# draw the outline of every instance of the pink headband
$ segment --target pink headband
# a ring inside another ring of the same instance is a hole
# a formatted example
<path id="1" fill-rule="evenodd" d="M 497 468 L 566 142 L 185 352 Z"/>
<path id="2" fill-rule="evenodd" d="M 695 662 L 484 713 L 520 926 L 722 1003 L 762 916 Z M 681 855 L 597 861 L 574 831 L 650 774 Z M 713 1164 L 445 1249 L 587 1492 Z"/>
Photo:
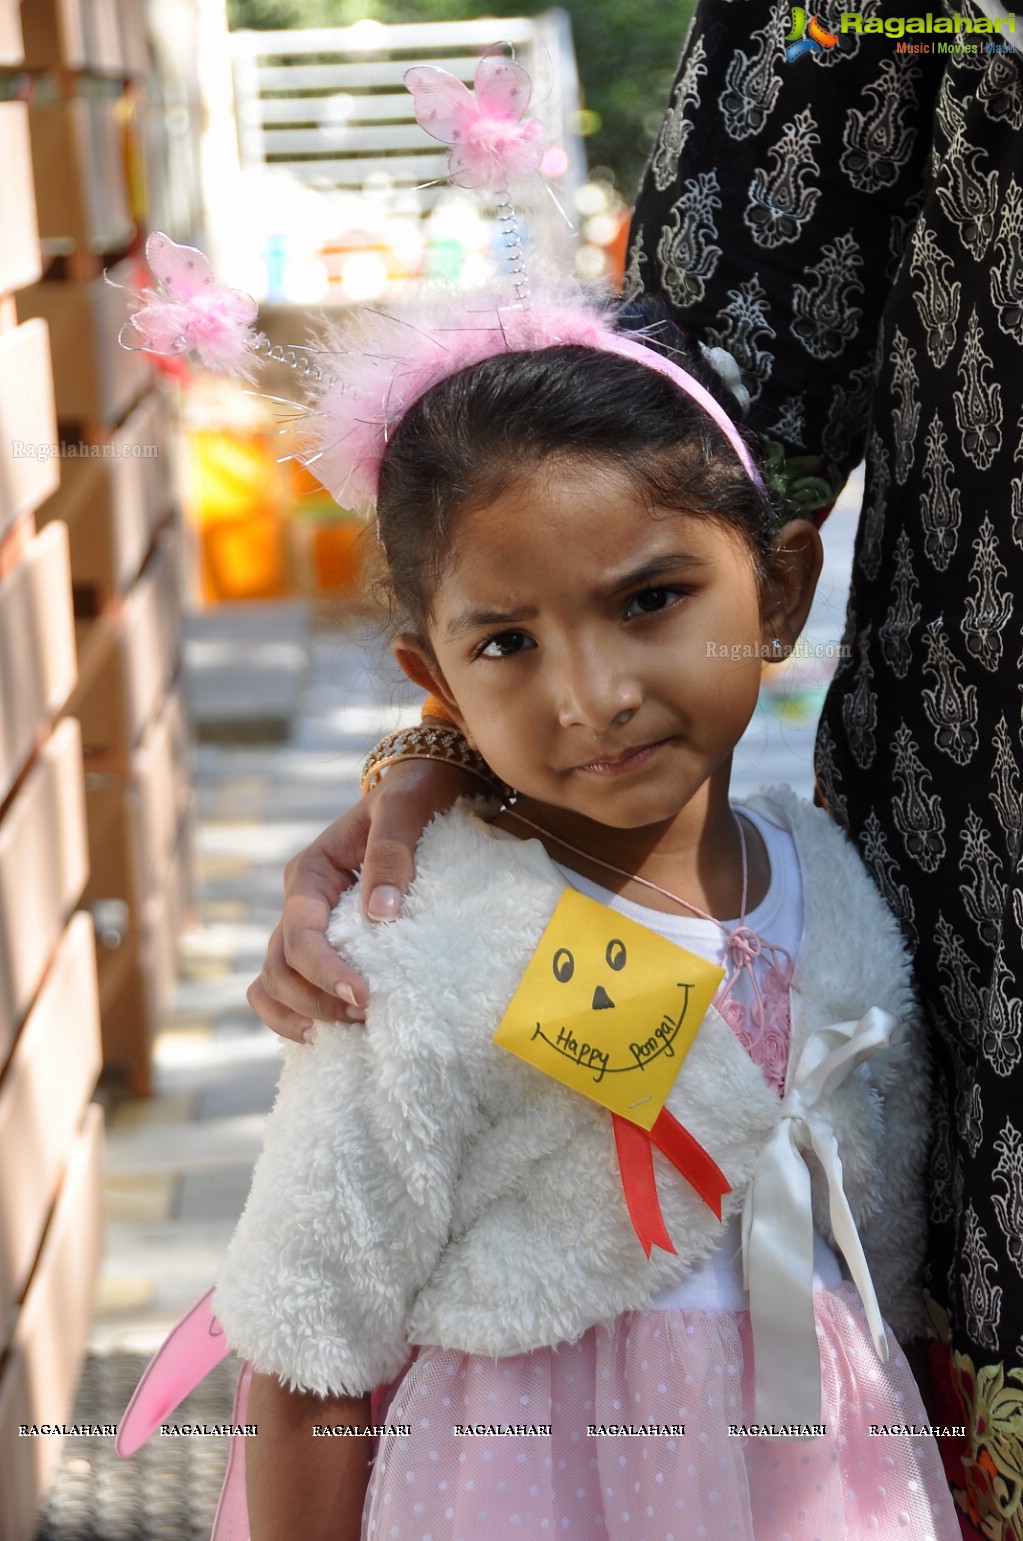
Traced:
<path id="1" fill-rule="evenodd" d="M 723 433 L 753 484 L 765 486 L 748 448 L 733 421 L 703 385 L 671 359 L 615 329 L 599 297 L 587 296 L 580 286 L 565 284 L 537 297 L 531 292 L 508 186 L 512 177 L 542 174 L 539 124 L 524 116 L 532 88 L 525 69 L 500 55 L 487 55 L 476 69 L 475 94 L 449 73 L 434 66 L 416 66 L 405 75 L 419 122 L 426 132 L 450 146 L 449 175 L 460 186 L 490 189 L 497 196 L 514 296 L 453 291 L 430 294 L 395 312 L 363 310 L 354 322 L 332 328 L 302 356 L 275 347 L 254 328 L 256 305 L 248 296 L 216 285 L 206 256 L 156 233 L 147 240 L 146 255 L 162 291 L 145 290 L 127 327 L 139 347 L 162 354 L 196 353 L 205 367 L 251 377 L 259 354 L 291 361 L 311 379 L 311 404 L 297 432 L 298 454 L 339 503 L 375 503 L 382 459 L 394 430 L 414 402 L 444 378 L 502 352 L 534 351 L 557 345 L 582 345 L 628 358 L 666 377 L 701 408 Z"/>
<path id="2" fill-rule="evenodd" d="M 392 435 L 410 407 L 443 379 L 501 353 L 529 352 L 560 345 L 584 346 L 628 358 L 665 376 L 706 413 L 725 436 L 747 475 L 762 490 L 763 482 L 749 449 L 733 422 L 706 388 L 670 358 L 615 329 L 605 308 L 575 286 L 531 297 L 529 304 L 502 305 L 499 297 L 450 292 L 436 293 L 401 311 L 365 311 L 353 325 L 333 327 L 327 335 L 324 361 L 329 368 L 313 386 L 311 411 L 299 429 L 299 456 L 339 502 L 376 503 L 381 462 Z"/>
<path id="3" fill-rule="evenodd" d="M 730 443 L 747 474 L 757 487 L 764 491 L 763 480 L 747 445 L 729 416 L 706 388 L 689 373 L 666 356 L 618 333 L 602 344 L 605 350 L 637 361 L 670 379 L 711 417 Z"/>

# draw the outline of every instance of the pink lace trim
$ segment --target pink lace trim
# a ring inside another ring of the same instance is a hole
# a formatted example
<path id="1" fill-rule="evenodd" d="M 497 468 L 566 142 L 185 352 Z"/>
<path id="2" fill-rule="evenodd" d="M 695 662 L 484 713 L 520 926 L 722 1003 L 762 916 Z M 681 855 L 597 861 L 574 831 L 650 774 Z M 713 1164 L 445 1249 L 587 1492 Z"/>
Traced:
<path id="1" fill-rule="evenodd" d="M 783 1095 L 790 1040 L 789 990 L 794 966 L 788 954 L 779 949 L 780 956 L 766 967 L 759 982 L 759 998 L 748 1007 L 729 993 L 736 976 L 729 979 L 715 1004 L 719 1012 L 753 1060 L 761 1069 L 767 1083 L 779 1096 Z"/>

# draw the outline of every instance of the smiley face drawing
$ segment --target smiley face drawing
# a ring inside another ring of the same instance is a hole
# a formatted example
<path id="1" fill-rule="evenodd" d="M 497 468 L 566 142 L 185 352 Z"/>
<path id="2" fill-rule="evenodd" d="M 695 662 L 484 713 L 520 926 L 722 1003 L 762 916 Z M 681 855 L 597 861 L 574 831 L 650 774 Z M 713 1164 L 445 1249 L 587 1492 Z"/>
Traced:
<path id="1" fill-rule="evenodd" d="M 599 1083 L 606 1074 L 627 1074 L 645 1065 L 660 1054 L 675 1057 L 674 1043 L 686 1018 L 691 988 L 689 981 L 679 980 L 676 985 L 682 997 L 674 1016 L 668 1009 L 662 1009 L 661 1020 L 646 1039 L 629 1041 L 626 1063 L 611 1064 L 609 1051 L 596 1042 L 579 1041 L 568 1026 L 561 1027 L 553 1044 L 538 1021 L 534 1033 L 561 1054 L 594 1071 L 594 1080 Z M 562 985 L 571 986 L 576 974 L 576 957 L 569 947 L 559 946 L 551 959 L 554 978 Z M 622 973 L 628 964 L 628 947 L 618 936 L 609 939 L 604 950 L 604 964 L 612 973 Z M 616 1003 L 602 982 L 593 987 L 590 1009 L 594 1011 L 616 1009 Z M 590 990 L 590 985 L 597 972 L 591 965 L 581 982 L 583 998 Z M 566 1006 L 566 1014 L 577 1018 L 583 1015 L 584 1000 Z M 632 1004 L 627 989 L 623 997 L 626 1004 Z M 593 1031 L 590 1036 L 608 1038 Z"/>
<path id="2" fill-rule="evenodd" d="M 494 1041 L 565 1084 L 647 1129 L 653 1126 L 724 971 L 569 887 L 558 903 L 499 1026 Z"/>

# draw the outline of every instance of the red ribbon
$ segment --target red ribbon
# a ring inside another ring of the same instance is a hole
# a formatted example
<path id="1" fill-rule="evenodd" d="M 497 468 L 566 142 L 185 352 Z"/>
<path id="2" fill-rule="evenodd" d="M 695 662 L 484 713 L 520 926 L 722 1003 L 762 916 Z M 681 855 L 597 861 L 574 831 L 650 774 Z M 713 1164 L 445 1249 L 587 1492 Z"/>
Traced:
<path id="1" fill-rule="evenodd" d="M 666 1229 L 657 1194 L 652 1151 L 655 1145 L 690 1184 L 720 1221 L 722 1196 L 732 1190 L 723 1173 L 708 1153 L 666 1108 L 662 1108 L 650 1132 L 617 1114 L 611 1114 L 625 1198 L 632 1224 L 648 1258 L 654 1244 L 671 1253 L 677 1252 Z"/>

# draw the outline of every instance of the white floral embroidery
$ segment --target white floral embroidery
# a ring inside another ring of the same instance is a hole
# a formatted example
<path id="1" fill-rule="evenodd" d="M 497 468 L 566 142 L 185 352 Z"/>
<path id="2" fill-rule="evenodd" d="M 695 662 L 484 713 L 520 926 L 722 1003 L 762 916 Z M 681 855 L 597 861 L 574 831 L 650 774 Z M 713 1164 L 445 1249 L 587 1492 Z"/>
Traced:
<path id="1" fill-rule="evenodd" d="M 876 578 L 880 569 L 881 557 L 881 544 L 888 493 L 891 481 L 888 465 L 888 455 L 876 430 L 871 431 L 868 458 L 873 472 L 865 498 L 860 518 L 860 563 L 863 571 L 871 579 Z"/>
<path id="2" fill-rule="evenodd" d="M 722 253 L 720 247 L 714 243 L 718 233 L 713 213 L 721 207 L 718 178 L 713 171 L 684 182 L 682 194 L 672 207 L 658 242 L 656 254 L 665 294 L 678 307 L 683 308 L 704 298 L 706 280 L 712 277 Z"/>
<path id="3" fill-rule="evenodd" d="M 987 992 L 986 1008 L 982 1038 L 982 1052 L 998 1076 L 1007 1077 L 1013 1074 L 1020 1062 L 1023 1033 L 1023 1000 L 1009 994 L 1009 986 L 1016 983 L 1004 960 L 1004 938 L 1000 936 L 997 949 L 992 983 Z"/>
<path id="4" fill-rule="evenodd" d="M 960 130 L 952 135 L 948 153 L 941 164 L 948 181 L 936 189 L 938 200 L 951 223 L 955 226 L 964 247 L 978 261 L 985 255 L 993 236 L 995 214 L 997 206 L 997 176 L 994 171 L 984 174 L 978 168 L 977 163 L 986 152 L 981 148 L 967 145 Z"/>
<path id="5" fill-rule="evenodd" d="M 988 59 L 988 67 L 977 89 L 977 98 L 992 121 L 1004 123 L 1016 134 L 1023 128 L 1023 85 L 1016 60 L 995 54 Z"/>
<path id="6" fill-rule="evenodd" d="M 892 799 L 893 818 L 902 838 L 908 855 L 925 872 L 935 872 L 947 849 L 944 838 L 945 821 L 938 794 L 926 790 L 932 783 L 931 775 L 919 757 L 919 747 L 906 724 L 902 722 L 894 737 L 895 763 L 893 773 L 895 780 L 901 784 L 903 790 Z"/>
<path id="7" fill-rule="evenodd" d="M 1007 1117 L 1000 1137 L 994 1140 L 993 1147 L 999 1154 L 999 1159 L 993 1170 L 994 1183 L 1005 1185 L 1005 1193 L 992 1194 L 992 1202 L 999 1225 L 1005 1235 L 1007 1253 L 1023 1277 L 1023 1137 Z"/>
<path id="8" fill-rule="evenodd" d="M 973 923 L 983 944 L 993 949 L 998 943 L 1006 891 L 1002 876 L 1002 863 L 992 848 L 989 833 L 971 806 L 967 811 L 964 827 L 960 832 L 963 845 L 962 870 L 972 874 L 972 882 L 959 884 L 966 914 Z"/>
<path id="9" fill-rule="evenodd" d="M 983 666 L 993 672 L 998 666 L 1003 652 L 1002 632 L 1013 616 L 1013 596 L 999 584 L 1001 579 L 1007 576 L 1007 569 L 997 554 L 997 539 L 991 518 L 986 514 L 972 545 L 976 555 L 968 577 L 973 591 L 965 596 L 962 629 L 967 650 Z"/>
<path id="10" fill-rule="evenodd" d="M 782 85 L 781 66 L 784 61 L 783 41 L 786 22 L 785 7 L 775 6 L 765 27 L 751 34 L 750 40 L 755 46 L 749 55 L 737 49 L 729 63 L 719 104 L 725 130 L 731 139 L 740 141 L 761 131 L 776 103 Z"/>
<path id="11" fill-rule="evenodd" d="M 869 421 L 874 380 L 874 364 L 869 362 L 853 370 L 848 377 L 848 388 L 836 384 L 822 438 L 823 449 L 839 463 L 848 462 L 853 441 L 859 438 Z"/>
<path id="12" fill-rule="evenodd" d="M 950 1222 L 958 1212 L 955 1194 L 950 1124 L 942 1119 L 936 1128 L 928 1172 L 928 1212 L 932 1224 L 941 1225 Z M 947 1089 L 944 1076 L 936 1069 L 934 1084 L 935 1098 L 939 1105 L 945 1106 L 947 1102 Z M 953 1298 L 955 1293 L 954 1279 L 951 1274 L 945 1287 L 946 1298 Z"/>
<path id="13" fill-rule="evenodd" d="M 936 366 L 943 367 L 954 347 L 960 308 L 961 283 L 953 277 L 954 269 L 951 259 L 939 248 L 934 231 L 925 222 L 921 222 L 914 235 L 910 265 L 911 273 L 922 278 L 924 288 L 914 291 L 918 312 L 926 331 L 926 344 L 929 357 Z"/>
<path id="14" fill-rule="evenodd" d="M 738 362 L 752 402 L 756 401 L 773 370 L 773 356 L 761 343 L 777 335 L 767 318 L 769 308 L 766 293 L 756 274 L 737 289 L 728 291 L 728 304 L 719 314 L 719 326 L 708 329 L 707 341 L 712 345 L 725 348 Z"/>
<path id="15" fill-rule="evenodd" d="M 1002 207 L 996 246 L 1001 255 L 999 263 L 992 268 L 990 279 L 991 295 L 1000 329 L 1018 343 L 1023 343 L 1023 192 L 1014 177 L 1010 177 Z"/>
<path id="16" fill-rule="evenodd" d="M 847 800 L 838 787 L 842 779 L 835 762 L 835 743 L 826 722 L 822 719 L 817 732 L 814 755 L 815 770 L 822 801 L 837 823 L 848 828 L 848 815 Z"/>
<path id="17" fill-rule="evenodd" d="M 980 739 L 977 729 L 977 691 L 974 685 L 964 683 L 964 666 L 952 651 L 948 636 L 940 627 L 940 621 L 929 624 L 925 633 L 927 654 L 923 669 L 924 674 L 935 680 L 933 687 L 924 689 L 921 693 L 925 714 L 934 731 L 934 745 L 960 765 L 968 763 L 978 748 Z"/>
<path id="18" fill-rule="evenodd" d="M 975 1158 L 983 1140 L 983 1105 L 979 1087 L 975 1083 L 964 1096 L 960 1098 L 960 1130 L 972 1158 Z"/>
<path id="19" fill-rule="evenodd" d="M 865 769 L 873 762 L 877 749 L 875 733 L 877 722 L 877 698 L 872 686 L 873 674 L 868 655 L 871 629 L 868 625 L 857 639 L 858 658 L 855 687 L 842 697 L 842 717 L 853 756 L 860 768 Z"/>
<path id="20" fill-rule="evenodd" d="M 821 142 L 809 109 L 804 107 L 791 122 L 785 125 L 780 138 L 767 152 L 774 166 L 773 172 L 757 167 L 749 188 L 748 201 L 743 218 L 756 243 L 766 249 L 772 249 L 797 240 L 814 212 L 821 191 L 810 182 L 821 173 L 811 147 Z"/>
<path id="21" fill-rule="evenodd" d="M 693 120 L 687 116 L 690 107 L 700 108 L 699 78 L 707 74 L 705 45 L 702 38 L 697 38 L 680 74 L 669 106 L 665 114 L 651 159 L 650 168 L 657 189 L 662 192 L 669 188 L 676 177 L 679 157 L 693 128 Z"/>
<path id="22" fill-rule="evenodd" d="M 915 948 L 918 938 L 915 922 L 915 909 L 909 889 L 906 885 L 896 881 L 898 867 L 887 846 L 887 838 L 873 808 L 865 821 L 861 838 L 861 850 L 875 880 L 889 907 L 895 915 L 911 948 Z"/>
<path id="23" fill-rule="evenodd" d="M 854 107 L 849 110 L 843 132 L 844 149 L 839 164 L 858 191 L 870 193 L 893 186 L 911 157 L 917 131 L 906 122 L 907 110 L 916 104 L 916 96 L 913 86 L 920 73 L 916 67 L 900 69 L 892 58 L 882 60 L 878 78 L 864 86 L 864 94 L 874 99 L 870 112 Z"/>
<path id="24" fill-rule="evenodd" d="M 947 436 L 936 411 L 925 438 L 925 458 L 922 472 L 930 487 L 920 500 L 921 518 L 925 532 L 924 551 L 938 572 L 945 572 L 955 552 L 962 515 L 959 488 L 952 483 L 954 467 L 947 451 Z"/>
<path id="25" fill-rule="evenodd" d="M 996 1260 L 986 1246 L 986 1233 L 971 1202 L 966 1209 L 964 1217 L 963 1256 L 964 1266 L 961 1273 L 968 1331 L 975 1342 L 996 1353 L 999 1346 L 997 1330 L 1001 1312 L 1002 1288 L 989 1280 L 988 1275 L 997 1268 Z"/>
<path id="26" fill-rule="evenodd" d="M 1023 836 L 1023 795 L 1020 790 L 1018 765 L 1013 752 L 1012 740 L 1004 713 L 996 725 L 994 739 L 995 751 L 993 771 L 994 789 L 989 794 L 996 811 L 999 827 L 1005 832 L 1008 850 L 1019 850 Z"/>
<path id="27" fill-rule="evenodd" d="M 912 348 L 900 328 L 895 326 L 892 347 L 892 394 L 897 402 L 892 414 L 896 448 L 894 468 L 895 481 L 901 486 L 905 483 L 915 459 L 917 434 L 921 410 L 917 395 L 918 376 L 915 368 L 916 350 Z"/>
<path id="28" fill-rule="evenodd" d="M 897 678 L 904 679 L 912 660 L 911 636 L 920 621 L 921 607 L 915 598 L 920 588 L 912 567 L 913 554 L 907 533 L 903 528 L 897 538 L 895 549 L 895 572 L 891 587 L 893 599 L 886 618 L 879 631 L 879 641 L 883 656 Z"/>
<path id="29" fill-rule="evenodd" d="M 985 376 L 993 367 L 993 359 L 983 350 L 983 332 L 975 308 L 967 325 L 966 341 L 959 369 L 962 388 L 953 392 L 956 421 L 961 434 L 964 451 L 980 470 L 988 470 L 1001 444 L 1002 396 L 998 381 L 987 382 Z"/>
<path id="30" fill-rule="evenodd" d="M 977 967 L 966 952 L 960 934 L 939 911 L 935 926 L 935 937 L 938 943 L 937 962 L 938 971 L 945 981 L 940 987 L 940 994 L 959 1035 L 969 1047 L 978 1042 L 978 1026 L 984 1011 L 984 996 Z"/>
<path id="31" fill-rule="evenodd" d="M 623 276 L 622 290 L 625 300 L 634 299 L 643 293 L 645 286 L 642 270 L 648 259 L 643 248 L 642 236 L 637 236 L 630 251 L 628 263 Z"/>
<path id="32" fill-rule="evenodd" d="M 778 417 L 768 430 L 769 435 L 789 445 L 805 447 L 807 442 L 805 394 L 785 398 L 781 405 Z"/>
<path id="33" fill-rule="evenodd" d="M 820 359 L 837 357 L 856 335 L 863 311 L 851 301 L 854 294 L 864 292 L 857 274 L 863 263 L 860 247 L 849 231 L 823 246 L 821 258 L 817 264 L 804 270 L 811 281 L 806 285 L 793 285 L 793 319 L 790 329 L 803 348 L 813 357 Z"/>

